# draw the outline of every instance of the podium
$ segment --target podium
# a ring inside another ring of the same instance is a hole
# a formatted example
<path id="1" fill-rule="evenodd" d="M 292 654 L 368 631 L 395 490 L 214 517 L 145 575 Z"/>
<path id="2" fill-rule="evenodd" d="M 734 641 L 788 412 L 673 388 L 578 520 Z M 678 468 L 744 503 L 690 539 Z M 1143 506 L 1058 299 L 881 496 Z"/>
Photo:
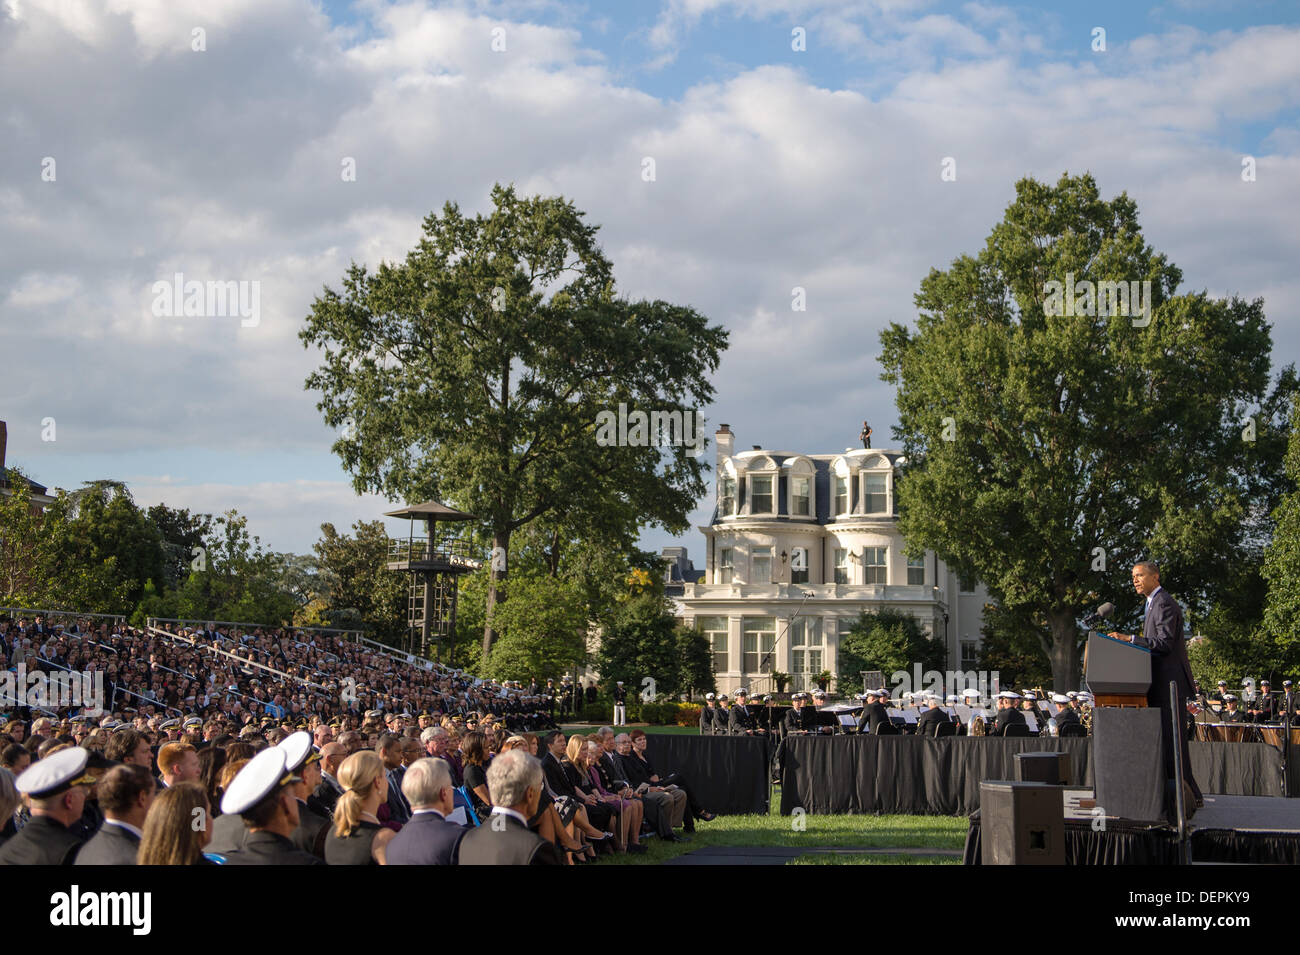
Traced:
<path id="1" fill-rule="evenodd" d="M 1095 706 L 1147 707 L 1147 695 L 1151 682 L 1151 652 L 1147 648 L 1112 638 L 1099 632 L 1090 632 L 1086 643 L 1084 661 L 1085 682 L 1095 699 Z"/>
<path id="2" fill-rule="evenodd" d="M 1085 680 L 1096 701 L 1093 713 L 1093 770 L 1096 801 L 1104 815 L 1145 822 L 1157 822 L 1163 820 L 1164 786 L 1164 760 L 1160 709 L 1148 708 L 1147 694 L 1151 684 L 1151 652 L 1146 648 L 1094 632 L 1088 638 L 1085 653 Z"/>

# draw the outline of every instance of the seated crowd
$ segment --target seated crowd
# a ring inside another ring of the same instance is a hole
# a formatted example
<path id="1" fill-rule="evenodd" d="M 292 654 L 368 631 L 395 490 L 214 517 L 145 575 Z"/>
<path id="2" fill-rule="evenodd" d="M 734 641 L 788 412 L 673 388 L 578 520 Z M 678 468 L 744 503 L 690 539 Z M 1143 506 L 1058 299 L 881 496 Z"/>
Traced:
<path id="1" fill-rule="evenodd" d="M 92 716 L 60 712 L 46 716 L 21 707 L 0 719 L 0 864 L 582 864 L 610 852 L 644 852 L 643 839 L 683 840 L 697 820 L 714 818 L 695 799 L 686 780 L 654 766 L 643 731 L 566 736 L 555 728 L 542 696 L 524 688 L 485 682 L 434 664 L 430 669 L 335 639 L 264 629 L 226 633 L 220 627 L 172 637 L 119 627 L 48 630 L 40 619 L 0 625 L 0 666 L 102 668 L 134 704 Z M 207 645 L 280 670 L 286 678 L 204 650 Z M 354 714 L 358 699 L 376 706 Z"/>

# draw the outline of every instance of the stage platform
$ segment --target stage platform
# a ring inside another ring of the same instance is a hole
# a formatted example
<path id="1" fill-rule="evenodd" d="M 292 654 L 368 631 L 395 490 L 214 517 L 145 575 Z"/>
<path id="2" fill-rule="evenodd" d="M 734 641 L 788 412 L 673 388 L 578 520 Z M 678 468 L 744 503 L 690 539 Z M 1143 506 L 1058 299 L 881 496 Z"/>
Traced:
<path id="1" fill-rule="evenodd" d="M 1300 800 L 1275 797 L 1206 794 L 1203 808 L 1196 811 L 1188 825 L 1192 863 L 1300 865 Z M 1176 827 L 1106 817 L 1104 826 L 1089 814 L 1068 810 L 1066 822 L 1066 856 L 1068 865 L 1180 864 L 1180 857 Z M 972 813 L 964 856 L 965 864 L 981 864 L 979 812 Z"/>

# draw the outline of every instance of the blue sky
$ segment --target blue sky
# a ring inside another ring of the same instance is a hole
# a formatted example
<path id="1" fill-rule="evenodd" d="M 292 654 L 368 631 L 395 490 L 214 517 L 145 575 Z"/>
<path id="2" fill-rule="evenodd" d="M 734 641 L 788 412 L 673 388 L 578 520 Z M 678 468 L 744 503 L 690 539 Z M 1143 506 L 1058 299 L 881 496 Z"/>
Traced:
<path id="1" fill-rule="evenodd" d="M 51 487 L 104 477 L 127 479 L 138 501 L 248 514 L 252 530 L 274 549 L 308 551 L 323 520 L 346 526 L 396 503 L 353 494 L 303 380 L 315 363 L 296 336 L 313 297 L 354 262 L 404 256 L 427 213 L 453 198 L 468 212 L 484 209 L 493 182 L 570 198 L 597 223 L 623 292 L 691 304 L 733 333 L 705 419 L 731 424 L 738 445 L 827 453 L 854 444 L 863 417 L 886 445 L 895 410 L 875 359 L 881 327 L 913 318 L 911 298 L 923 274 L 981 246 L 1023 177 L 1092 171 L 1107 198 L 1126 190 L 1138 203 L 1147 240 L 1184 269 L 1185 288 L 1263 298 L 1274 327 L 1274 366 L 1299 359 L 1300 75 L 1300 7 L 1273 2 L 1059 3 L 1040 4 L 731 0 L 575 4 L 541 0 L 449 4 L 288 0 L 0 0 L 0 234 L 6 238 L 0 280 L 0 419 L 9 422 L 9 459 Z M 261 282 L 261 321 L 166 319 L 150 313 L 150 286 L 178 271 L 202 280 Z M 792 287 L 807 289 L 809 312 L 790 313 Z M 340 183 L 340 158 L 357 159 L 357 182 Z M 1241 182 L 1242 156 L 1256 157 L 1258 181 Z M 641 181 L 640 160 L 656 157 L 658 181 Z M 957 181 L 940 181 L 940 160 L 956 157 Z M 505 29 L 506 52 L 490 51 L 490 30 Z M 701 558 L 702 538 L 694 530 L 679 540 Z M 672 540 L 651 529 L 642 544 L 657 549 Z M 806 30 L 806 51 L 791 49 L 793 28 Z M 45 158 L 57 159 L 57 179 L 41 179 Z M 1093 50 L 1093 28 L 1105 28 L 1106 51 Z M 41 440 L 46 418 L 57 421 L 57 440 Z M 192 49 L 193 29 L 205 30 L 205 50 Z"/>

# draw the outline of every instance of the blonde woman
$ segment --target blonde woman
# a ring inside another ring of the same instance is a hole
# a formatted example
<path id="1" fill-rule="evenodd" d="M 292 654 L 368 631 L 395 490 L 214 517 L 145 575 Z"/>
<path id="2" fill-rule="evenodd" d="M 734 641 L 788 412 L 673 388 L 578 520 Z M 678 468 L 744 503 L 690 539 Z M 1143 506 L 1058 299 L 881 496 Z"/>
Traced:
<path id="1" fill-rule="evenodd" d="M 15 776 L 9 769 L 0 767 L 0 846 L 4 845 L 17 831 L 15 815 L 21 804 L 21 797 L 16 788 Z"/>
<path id="2" fill-rule="evenodd" d="M 388 780 L 382 757 L 371 750 L 361 750 L 347 757 L 340 767 L 337 778 L 343 790 L 334 810 L 334 824 L 325 841 L 325 858 L 329 865 L 361 865 L 384 864 L 384 850 L 395 833 L 381 826 L 377 814 L 379 807 L 387 802 Z"/>
<path id="3" fill-rule="evenodd" d="M 207 796 L 200 784 L 179 783 L 165 789 L 154 799 L 146 818 L 137 858 L 138 865 L 213 865 L 202 853 L 211 838 L 211 814 Z M 195 827 L 195 819 L 204 819 L 204 825 Z"/>

